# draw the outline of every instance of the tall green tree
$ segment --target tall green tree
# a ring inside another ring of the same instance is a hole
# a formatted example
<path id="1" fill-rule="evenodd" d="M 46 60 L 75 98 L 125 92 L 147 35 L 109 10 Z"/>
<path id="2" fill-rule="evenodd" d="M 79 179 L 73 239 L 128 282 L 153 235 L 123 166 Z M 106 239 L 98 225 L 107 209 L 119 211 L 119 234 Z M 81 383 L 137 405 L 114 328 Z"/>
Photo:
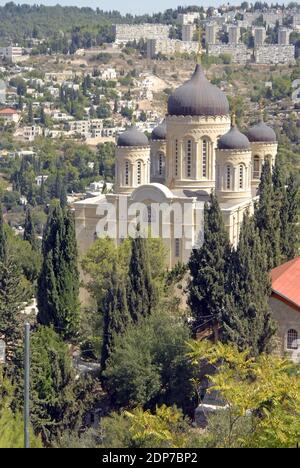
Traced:
<path id="1" fill-rule="evenodd" d="M 276 327 L 272 317 L 268 302 L 271 291 L 271 285 L 268 270 L 268 265 L 264 245 L 260 239 L 259 231 L 255 227 L 254 219 L 247 213 L 244 218 L 240 233 L 239 243 L 236 251 L 232 253 L 230 273 L 229 275 L 232 292 L 233 302 L 233 308 L 225 308 L 222 315 L 223 327 L 223 340 L 237 345 L 240 350 L 250 349 L 253 355 L 258 355 L 264 352 L 270 352 L 272 349 L 272 340 L 276 332 Z"/>
<path id="2" fill-rule="evenodd" d="M 278 201 L 274 195 L 271 166 L 269 161 L 266 161 L 263 167 L 262 172 L 261 181 L 259 187 L 259 201 L 256 207 L 255 214 L 255 219 L 256 225 L 264 242 L 268 261 L 268 266 L 269 270 L 277 266 L 281 263 L 280 238 L 280 206 L 278 205 Z"/>
<path id="3" fill-rule="evenodd" d="M 31 209 L 27 207 L 25 220 L 24 231 L 23 240 L 29 242 L 33 249 L 34 250 L 38 249 L 37 248 L 37 239 L 35 231 L 34 222 L 33 224 Z"/>
<path id="4" fill-rule="evenodd" d="M 38 318 L 39 323 L 46 325 L 53 325 L 56 330 L 66 339 L 73 338 L 77 335 L 79 320 L 79 276 L 77 262 L 78 258 L 75 231 L 75 227 L 73 214 L 68 210 L 64 210 L 57 204 L 50 212 L 44 234 L 42 249 L 43 257 L 43 262 L 41 272 L 38 281 L 38 291 L 37 295 L 39 311 Z"/>
<path id="5" fill-rule="evenodd" d="M 7 251 L 7 246 L 6 235 L 4 225 L 3 212 L 2 205 L 0 202 L 0 262 L 2 262 L 5 260 Z"/>
<path id="6" fill-rule="evenodd" d="M 299 218 L 299 206 L 298 189 L 297 185 L 293 176 L 291 175 L 288 180 L 288 184 L 286 192 L 286 210 L 288 214 L 288 226 L 287 241 L 286 248 L 283 250 L 287 260 L 291 260 L 296 257 L 299 253 L 299 249 L 300 235 L 298 222 Z"/>
<path id="7" fill-rule="evenodd" d="M 74 369 L 68 346 L 56 332 L 51 327 L 39 327 L 32 333 L 31 342 L 31 392 L 32 396 L 31 419 L 35 432 L 41 434 L 43 440 L 47 445 L 52 444 L 60 434 L 64 433 L 68 430 L 75 431 L 81 427 L 83 414 L 90 409 L 90 404 L 93 400 L 93 382 L 87 377 L 76 380 L 76 372 Z"/>
<path id="8" fill-rule="evenodd" d="M 132 239 L 131 260 L 130 258 L 127 289 L 127 297 L 128 309 L 133 321 L 136 322 L 142 317 L 149 315 L 156 308 L 158 301 L 158 291 L 152 277 L 150 266 L 147 242 L 138 232 L 136 238 Z"/>
<path id="9" fill-rule="evenodd" d="M 284 169 L 280 158 L 277 158 L 276 163 L 273 169 L 272 179 L 273 187 L 274 206 L 276 207 L 280 214 L 279 218 L 280 224 L 280 243 L 281 261 L 285 261 L 287 256 L 286 255 L 286 251 L 289 242 L 288 235 L 290 227 L 288 217 L 288 204 L 286 186 L 286 178 Z"/>
<path id="10" fill-rule="evenodd" d="M 125 331 L 126 327 L 131 320 L 128 310 L 125 284 L 123 279 L 120 274 L 118 274 L 116 263 L 114 263 L 113 269 L 107 291 L 106 296 L 104 297 L 102 310 L 103 316 L 103 343 L 101 357 L 101 366 L 102 372 L 106 367 L 106 363 L 113 349 L 115 337 Z"/>
<path id="11" fill-rule="evenodd" d="M 191 275 L 191 279 L 189 283 L 189 304 L 198 326 L 208 321 L 212 324 L 215 334 L 215 339 L 217 339 L 219 325 L 221 324 L 222 316 L 224 310 L 228 305 L 228 297 L 226 289 L 226 277 L 231 248 L 228 234 L 225 228 L 221 211 L 215 194 L 211 194 L 209 204 L 205 204 L 204 215 L 204 241 L 201 247 L 192 251 L 189 263 L 189 267 Z"/>

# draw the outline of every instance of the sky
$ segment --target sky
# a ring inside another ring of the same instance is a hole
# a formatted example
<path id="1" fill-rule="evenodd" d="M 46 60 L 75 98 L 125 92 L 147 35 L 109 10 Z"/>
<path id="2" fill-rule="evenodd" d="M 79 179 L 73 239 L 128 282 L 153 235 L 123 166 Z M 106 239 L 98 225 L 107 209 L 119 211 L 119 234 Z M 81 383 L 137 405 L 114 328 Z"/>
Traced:
<path id="1" fill-rule="evenodd" d="M 188 5 L 211 6 L 217 6 L 226 3 L 226 1 L 218 0 L 161 0 L 91 0 L 85 1 L 81 0 L 14 0 L 15 3 L 37 4 L 54 5 L 58 4 L 66 6 L 86 6 L 94 8 L 98 7 L 104 10 L 119 10 L 122 14 L 127 13 L 132 13 L 137 14 L 159 12 L 163 11 L 168 8 L 175 8 L 179 5 L 188 6 Z M 229 0 L 231 4 L 240 4 L 242 0 Z M 10 0 L 0 0 L 0 5 L 5 5 Z"/>

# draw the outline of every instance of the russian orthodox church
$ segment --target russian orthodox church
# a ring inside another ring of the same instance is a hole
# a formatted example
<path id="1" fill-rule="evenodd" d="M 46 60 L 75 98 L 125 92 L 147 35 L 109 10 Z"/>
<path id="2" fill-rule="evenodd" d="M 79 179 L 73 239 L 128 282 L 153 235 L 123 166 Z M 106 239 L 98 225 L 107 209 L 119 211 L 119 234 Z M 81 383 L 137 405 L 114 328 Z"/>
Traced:
<path id="1" fill-rule="evenodd" d="M 167 268 L 172 268 L 179 262 L 187 263 L 192 248 L 200 242 L 203 237 L 203 217 L 204 205 L 212 191 L 216 192 L 224 219 L 232 244 L 236 246 L 243 217 L 246 210 L 252 212 L 257 193 L 263 162 L 268 160 L 274 165 L 278 148 L 275 131 L 264 123 L 263 118 L 245 134 L 241 133 L 231 116 L 227 97 L 220 89 L 208 81 L 202 69 L 201 65 L 197 65 L 192 77 L 169 96 L 166 118 L 153 132 L 150 140 L 134 126 L 120 135 L 117 141 L 116 158 L 115 192 L 81 201 L 75 204 L 75 213 L 78 244 L 81 252 L 85 252 L 96 238 L 105 220 L 113 227 L 114 236 L 119 243 L 128 233 L 128 226 L 136 215 L 136 211 L 139 206 L 146 207 L 145 213 L 141 214 L 148 223 L 155 223 L 157 227 L 155 235 L 162 237 L 168 248 Z M 169 216 L 159 211 L 162 206 Z M 177 207 L 182 207 L 183 217 Z"/>

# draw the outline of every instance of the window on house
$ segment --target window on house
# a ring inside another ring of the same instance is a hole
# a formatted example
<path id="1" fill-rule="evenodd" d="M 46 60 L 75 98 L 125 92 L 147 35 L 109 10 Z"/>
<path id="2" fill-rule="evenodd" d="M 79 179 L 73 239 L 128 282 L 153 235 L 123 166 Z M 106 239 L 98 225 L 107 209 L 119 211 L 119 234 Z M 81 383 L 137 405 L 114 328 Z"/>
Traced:
<path id="1" fill-rule="evenodd" d="M 180 249 L 181 245 L 180 243 L 180 239 L 175 239 L 175 257 L 178 258 L 180 257 Z"/>
<path id="2" fill-rule="evenodd" d="M 298 336 L 298 332 L 296 330 L 292 329 L 290 329 L 287 334 L 287 349 L 290 350 L 298 350 L 299 348 Z"/>
<path id="3" fill-rule="evenodd" d="M 208 153 L 208 140 L 204 139 L 202 143 L 202 173 L 203 177 L 207 177 L 207 171 Z"/>
<path id="4" fill-rule="evenodd" d="M 138 161 L 137 166 L 137 185 L 141 185 L 142 181 L 142 165 L 141 161 Z"/>
<path id="5" fill-rule="evenodd" d="M 253 169 L 253 178 L 256 179 L 260 179 L 260 160 L 259 156 L 255 156 L 254 158 Z"/>
<path id="6" fill-rule="evenodd" d="M 241 164 L 239 167 L 239 187 L 240 189 L 244 189 L 244 166 Z"/>

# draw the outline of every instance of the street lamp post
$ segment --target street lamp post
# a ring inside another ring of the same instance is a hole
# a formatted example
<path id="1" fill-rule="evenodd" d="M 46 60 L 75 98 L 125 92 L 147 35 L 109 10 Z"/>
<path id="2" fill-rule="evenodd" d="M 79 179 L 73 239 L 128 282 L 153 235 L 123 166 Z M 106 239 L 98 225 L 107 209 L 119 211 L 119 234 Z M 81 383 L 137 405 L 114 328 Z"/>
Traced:
<path id="1" fill-rule="evenodd" d="M 30 400 L 30 324 L 26 322 L 25 327 L 25 338 L 24 342 L 25 346 L 24 365 L 24 448 L 30 448 L 30 437 L 29 433 L 30 421 L 30 406 L 29 408 Z"/>

